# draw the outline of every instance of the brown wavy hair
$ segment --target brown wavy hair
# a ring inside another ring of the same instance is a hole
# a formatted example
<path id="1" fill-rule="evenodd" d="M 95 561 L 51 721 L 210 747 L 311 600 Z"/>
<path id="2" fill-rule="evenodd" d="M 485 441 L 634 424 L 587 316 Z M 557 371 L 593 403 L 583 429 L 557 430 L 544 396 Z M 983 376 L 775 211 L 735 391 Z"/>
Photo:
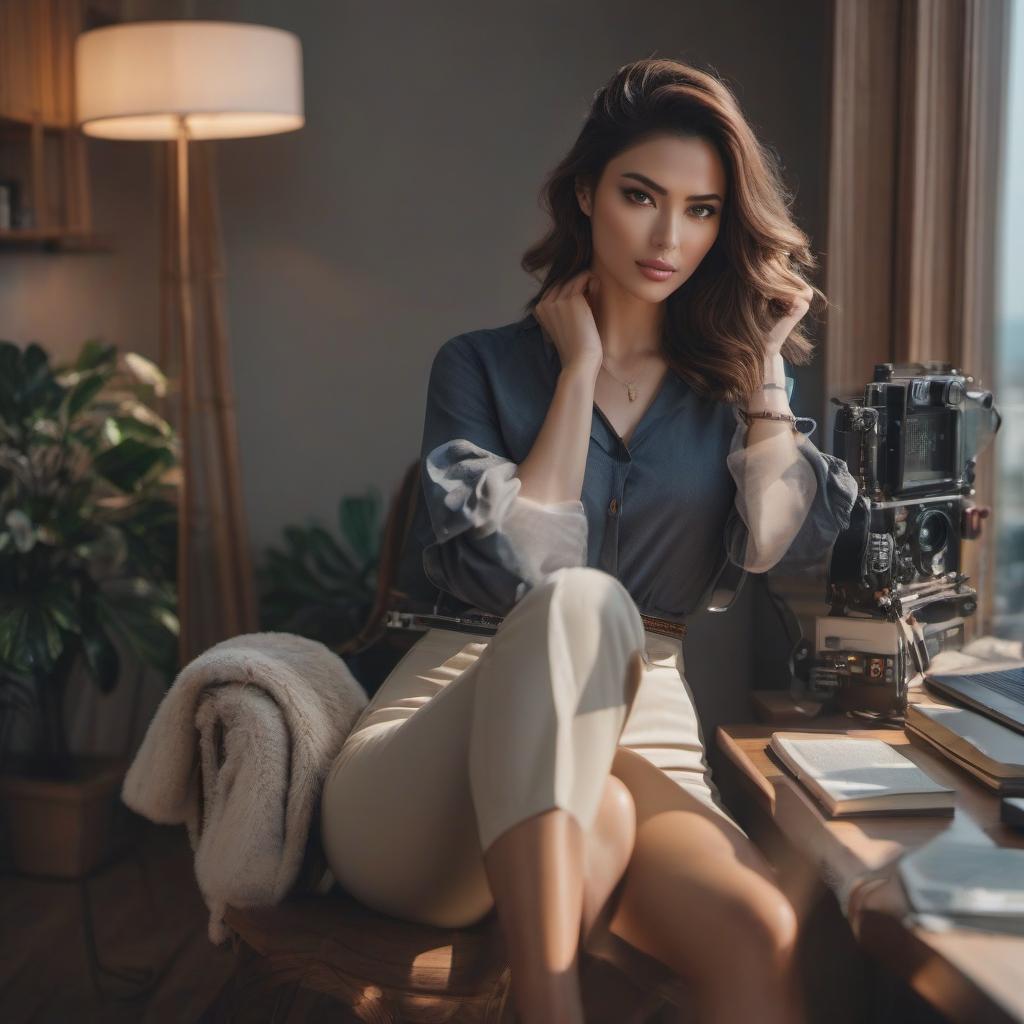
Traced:
<path id="1" fill-rule="evenodd" d="M 817 264 L 806 235 L 794 222 L 790 212 L 793 196 L 784 186 L 775 156 L 757 140 L 730 88 L 715 75 L 671 59 L 647 58 L 622 66 L 596 94 L 575 144 L 542 185 L 540 204 L 553 221 L 548 233 L 522 255 L 521 268 L 542 282 L 540 289 L 523 307 L 528 314 L 552 287 L 589 267 L 593 256 L 590 220 L 580 209 L 575 192 L 576 179 L 595 188 L 607 163 L 618 153 L 658 132 L 703 138 L 716 147 L 725 168 L 727 184 L 718 238 L 689 279 L 666 299 L 662 349 L 672 368 L 699 393 L 721 400 L 739 401 L 763 384 L 763 338 L 803 288 L 812 287 L 811 314 L 816 300 L 826 305 L 825 295 L 806 279 Z M 810 362 L 813 345 L 797 325 L 782 347 L 783 357 L 796 366 Z"/>

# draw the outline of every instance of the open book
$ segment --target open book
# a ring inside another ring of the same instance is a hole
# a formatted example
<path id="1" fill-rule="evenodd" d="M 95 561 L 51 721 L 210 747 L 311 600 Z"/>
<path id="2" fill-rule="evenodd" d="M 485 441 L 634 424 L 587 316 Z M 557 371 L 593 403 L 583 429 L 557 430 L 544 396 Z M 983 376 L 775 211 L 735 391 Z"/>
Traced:
<path id="1" fill-rule="evenodd" d="M 880 739 L 855 737 L 843 734 L 799 732 L 774 732 L 768 749 L 818 802 L 827 817 L 886 814 L 929 814 L 950 816 L 954 813 L 955 791 L 936 782 L 913 762 Z"/>

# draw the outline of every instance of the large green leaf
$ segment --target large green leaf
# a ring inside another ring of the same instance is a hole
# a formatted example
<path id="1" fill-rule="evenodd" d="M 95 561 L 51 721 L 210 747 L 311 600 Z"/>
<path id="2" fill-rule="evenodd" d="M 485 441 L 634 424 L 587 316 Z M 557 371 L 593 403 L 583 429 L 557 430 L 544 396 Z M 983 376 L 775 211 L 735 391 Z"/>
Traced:
<path id="1" fill-rule="evenodd" d="M 28 345 L 22 354 L 22 377 L 20 383 L 20 392 L 17 396 L 20 417 L 27 419 L 40 414 L 49 415 L 57 412 L 64 392 L 54 378 L 46 351 L 34 341 Z"/>
<path id="2" fill-rule="evenodd" d="M 71 580 L 54 580 L 42 589 L 37 598 L 37 604 L 46 611 L 60 629 L 69 633 L 80 633 L 82 623 L 78 601 L 78 586 Z"/>
<path id="3" fill-rule="evenodd" d="M 89 339 L 83 343 L 73 367 L 78 370 L 91 370 L 101 366 L 108 366 L 116 363 L 117 351 L 116 346 L 104 343 L 96 339 Z"/>
<path id="4" fill-rule="evenodd" d="M 323 527 L 314 524 L 308 531 L 309 553 L 317 568 L 323 573 L 328 576 L 352 574 L 356 572 L 356 567 L 348 556 Z"/>
<path id="5" fill-rule="evenodd" d="M 138 502 L 132 517 L 119 523 L 127 547 L 129 563 L 135 565 L 141 575 L 153 579 L 170 579 L 176 575 L 178 511 L 174 503 L 158 499 L 149 499 Z"/>
<path id="6" fill-rule="evenodd" d="M 94 460 L 94 466 L 97 473 L 125 492 L 131 492 L 143 480 L 158 468 L 162 470 L 173 463 L 173 457 L 164 447 L 155 447 L 133 438 L 128 438 L 119 444 L 97 455 Z"/>
<path id="7" fill-rule="evenodd" d="M 129 352 L 124 355 L 125 368 L 135 381 L 158 397 L 162 397 L 166 394 L 168 387 L 167 377 L 156 363 L 136 353 Z"/>
<path id="8" fill-rule="evenodd" d="M 129 415 L 109 416 L 107 423 L 107 431 L 115 430 L 117 441 L 129 437 L 133 437 L 144 442 L 162 444 L 166 439 L 166 433 L 157 425 Z"/>
<path id="9" fill-rule="evenodd" d="M 11 598 L 2 598 L 0 602 L 0 662 L 22 671 L 30 671 L 28 656 L 27 636 L 29 612 L 26 605 Z"/>
<path id="10" fill-rule="evenodd" d="M 7 341 L 0 341 L 0 421 L 11 423 L 17 418 L 15 396 L 18 388 L 21 375 L 21 350 L 19 346 Z"/>
<path id="11" fill-rule="evenodd" d="M 170 674 L 175 671 L 177 656 L 177 638 L 180 627 L 175 611 L 176 601 L 173 588 L 166 585 L 158 586 L 145 579 L 138 578 L 131 580 L 120 580 L 104 585 L 102 593 L 96 599 L 98 621 L 117 632 L 143 661 Z"/>
<path id="12" fill-rule="evenodd" d="M 120 672 L 120 659 L 115 645 L 105 630 L 95 622 L 91 622 L 81 633 L 82 652 L 87 673 L 102 693 L 110 693 L 116 688 Z"/>
<path id="13" fill-rule="evenodd" d="M 65 422 L 72 420 L 90 403 L 106 383 L 107 378 L 99 373 L 87 376 L 67 392 L 64 402 Z"/>
<path id="14" fill-rule="evenodd" d="M 340 543 L 318 524 L 309 527 L 287 526 L 283 530 L 287 550 L 269 548 L 265 553 L 265 562 L 255 570 L 260 587 L 261 624 L 264 629 L 294 632 L 331 645 L 341 643 L 356 633 L 364 623 L 372 605 L 374 592 L 367 582 L 367 576 L 375 571 L 374 551 L 378 545 L 373 539 L 375 516 L 373 497 L 352 499 L 341 514 L 349 529 Z M 358 565 L 347 547 L 365 564 Z M 354 545 L 349 534 L 354 534 Z"/>
<path id="15" fill-rule="evenodd" d="M 367 495 L 342 498 L 339 511 L 339 524 L 343 537 L 347 540 L 356 556 L 364 563 L 374 558 L 377 552 L 379 541 L 380 507 L 380 498 L 376 491 Z"/>
<path id="16" fill-rule="evenodd" d="M 29 608 L 25 638 L 35 674 L 46 673 L 52 669 L 64 648 L 64 636 L 54 618 L 44 606 L 34 605 Z"/>

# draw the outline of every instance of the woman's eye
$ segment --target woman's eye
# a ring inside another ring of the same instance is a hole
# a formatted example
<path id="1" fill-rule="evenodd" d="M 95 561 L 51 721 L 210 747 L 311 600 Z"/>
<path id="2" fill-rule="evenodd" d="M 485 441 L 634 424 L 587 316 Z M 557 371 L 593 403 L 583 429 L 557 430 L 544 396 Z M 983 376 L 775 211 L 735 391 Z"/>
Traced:
<path id="1" fill-rule="evenodd" d="M 694 211 L 705 211 L 698 215 L 698 219 L 708 219 L 717 213 L 716 207 L 702 204 L 689 208 Z M 622 189 L 623 195 L 627 198 L 634 196 L 640 196 L 648 199 L 652 198 L 645 192 L 637 189 Z M 631 199 L 636 205 L 648 205 L 645 203 L 641 202 Z"/>
<path id="2" fill-rule="evenodd" d="M 628 198 L 633 195 L 639 195 L 649 199 L 649 195 L 641 190 L 633 189 L 623 189 L 623 194 Z M 635 205 L 646 205 L 643 203 L 638 203 Z"/>

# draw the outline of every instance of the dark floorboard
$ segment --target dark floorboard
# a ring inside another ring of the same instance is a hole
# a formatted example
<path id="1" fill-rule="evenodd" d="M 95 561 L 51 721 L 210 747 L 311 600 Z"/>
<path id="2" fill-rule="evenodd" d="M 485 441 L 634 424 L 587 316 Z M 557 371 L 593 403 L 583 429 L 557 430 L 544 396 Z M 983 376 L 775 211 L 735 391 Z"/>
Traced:
<path id="1" fill-rule="evenodd" d="M 187 1024 L 198 1020 L 232 973 L 235 958 L 229 941 L 218 948 L 207 937 L 207 911 L 194 879 L 193 858 L 184 827 L 157 826 L 133 816 L 128 828 L 137 838 L 138 860 L 129 855 L 116 857 L 88 880 L 97 952 L 102 965 L 122 968 L 152 969 L 159 973 L 150 991 L 126 1000 L 117 996 L 130 993 L 131 984 L 107 977 L 99 979 L 107 994 L 99 996 L 93 986 L 87 949 L 82 883 L 17 875 L 6 862 L 0 868 L 0 1018 L 6 1024 L 42 1024 L 76 1022 L 103 1024 Z M 139 860 L 149 876 L 148 892 Z"/>

